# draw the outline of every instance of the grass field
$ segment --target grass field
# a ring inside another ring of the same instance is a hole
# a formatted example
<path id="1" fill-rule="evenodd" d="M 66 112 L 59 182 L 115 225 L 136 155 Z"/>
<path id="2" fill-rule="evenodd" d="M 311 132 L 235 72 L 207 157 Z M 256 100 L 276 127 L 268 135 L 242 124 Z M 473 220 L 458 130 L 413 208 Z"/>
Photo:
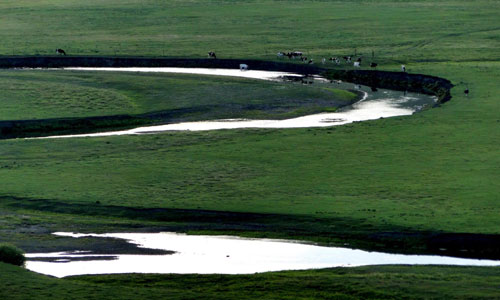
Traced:
<path id="1" fill-rule="evenodd" d="M 228 117 L 239 118 L 244 117 L 277 118 L 286 118 L 325 110 L 352 103 L 358 97 L 355 93 L 333 88 L 310 86 L 306 87 L 297 84 L 240 79 L 229 77 L 213 77 L 175 74 L 105 73 L 74 71 L 58 71 L 0 70 L 0 87 L 3 92 L 0 96 L 0 120 L 20 120 L 62 118 L 77 118 L 118 115 L 122 114 L 139 115 L 177 111 L 176 119 L 211 119 Z M 181 116 L 183 110 L 192 115 Z"/>
<path id="2" fill-rule="evenodd" d="M 144 275 L 136 274 L 101 276 L 89 276 L 57 279 L 26 271 L 16 267 L 0 263 L 0 270 L 2 278 L 0 282 L 0 296 L 10 299 L 165 299 L 434 299 L 438 298 L 455 299 L 492 299 L 498 297 L 498 282 L 500 275 L 498 268 L 437 267 L 417 266 L 396 267 L 390 266 L 328 269 L 311 271 L 266 273 L 253 275 L 182 275 Z M 23 289 L 19 289 L 20 283 L 25 285 Z"/>
<path id="3" fill-rule="evenodd" d="M 220 57 L 274 59 L 276 51 L 301 50 L 315 58 L 360 53 L 369 61 L 373 50 L 381 69 L 397 71 L 403 62 L 411 72 L 445 77 L 457 85 L 452 91 L 453 100 L 439 107 L 411 116 L 365 122 L 333 128 L 277 130 L 244 130 L 56 140 L 0 140 L 0 239 L 30 249 L 49 247 L 58 242 L 46 233 L 61 228 L 86 231 L 120 231 L 158 228 L 196 232 L 204 231 L 307 239 L 330 243 L 340 243 L 405 252 L 428 251 L 418 233 L 442 233 L 499 234 L 500 154 L 499 84 L 500 72 L 500 3 L 496 1 L 240 1 L 3 1 L 0 5 L 1 54 L 52 54 L 53 49 L 62 48 L 75 55 L 133 55 L 187 57 L 204 57 L 209 50 L 215 50 Z M 207 282 L 206 298 L 235 297 L 234 291 L 247 291 L 248 298 L 280 298 L 275 282 L 284 276 L 295 283 L 283 286 L 291 298 L 499 298 L 496 268 L 384 267 L 267 274 L 253 277 L 167 276 L 104 277 L 61 280 L 47 278 L 3 266 L 0 275 L 5 286 L 18 289 L 20 299 L 32 293 L 52 293 L 47 287 L 55 285 L 58 297 L 96 283 L 106 297 L 120 298 L 115 294 L 105 294 L 117 281 L 130 290 L 149 279 L 161 286 L 158 290 L 140 290 L 130 299 L 175 292 L 176 287 L 163 285 L 166 277 L 177 282 Z M 70 73 L 65 84 L 57 83 L 58 73 L 20 73 L 16 71 L 0 71 L 0 83 L 31 81 L 23 95 L 51 95 L 38 92 L 48 85 L 85 101 L 78 107 L 63 109 L 34 109 L 32 97 L 23 96 L 21 108 L 12 103 L 0 110 L 1 119 L 10 114 L 22 119 L 27 115 L 43 118 L 64 114 L 97 115 L 113 112 L 140 113 L 171 108 L 169 103 L 156 103 L 154 94 L 143 94 L 145 84 L 161 85 L 166 80 L 182 81 L 189 90 L 191 77 L 120 75 L 105 78 Z M 183 220 L 173 210 L 161 215 L 128 212 L 139 208 L 190 209 L 190 215 Z M 231 224 L 221 223 L 224 211 L 245 213 L 247 217 Z M 307 290 L 325 288 L 324 294 L 307 294 L 295 289 L 297 277 Z M 249 89 L 265 97 L 268 83 L 254 83 Z M 225 93 L 250 83 L 232 79 Z M 205 220 L 203 210 L 218 210 L 213 219 Z M 21 292 L 20 286 L 33 277 L 37 281 Z M 102 107 L 94 103 L 104 94 L 109 100 Z M 465 82 L 471 91 L 469 97 L 464 97 Z M 326 282 L 338 282 L 338 289 L 330 288 Z M 235 284 L 226 290 L 224 286 L 233 279 Z M 242 288 L 242 283 L 256 281 Z M 313 279 L 311 284 L 301 276 Z"/>

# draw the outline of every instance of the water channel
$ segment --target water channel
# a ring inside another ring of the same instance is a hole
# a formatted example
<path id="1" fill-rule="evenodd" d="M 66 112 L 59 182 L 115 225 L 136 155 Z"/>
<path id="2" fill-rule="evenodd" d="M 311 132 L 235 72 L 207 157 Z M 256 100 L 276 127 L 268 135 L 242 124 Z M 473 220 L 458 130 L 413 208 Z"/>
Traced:
<path id="1" fill-rule="evenodd" d="M 289 241 L 262 239 L 248 239 L 224 236 L 199 236 L 174 233 L 125 233 L 91 234 L 54 233 L 59 236 L 78 238 L 91 236 L 95 237 L 124 239 L 131 243 L 144 248 L 168 250 L 176 253 L 165 255 L 105 255 L 80 252 L 62 253 L 28 253 L 27 268 L 33 271 L 58 277 L 89 274 L 132 273 L 152 273 L 247 274 L 261 272 L 336 267 L 348 267 L 387 264 L 434 264 L 455 265 L 500 266 L 500 261 L 484 260 L 422 255 L 406 255 L 364 251 L 355 249 L 320 246 Z M 285 128 L 334 126 L 353 122 L 411 114 L 435 103 L 436 97 L 432 96 L 381 89 L 373 91 L 368 87 L 347 83 L 331 82 L 317 77 L 313 82 L 343 89 L 355 89 L 361 91 L 364 96 L 360 101 L 335 113 L 323 113 L 285 120 L 243 120 L 235 119 L 211 121 L 190 122 L 143 127 L 121 131 L 45 137 L 58 138 L 106 136 L 132 134 L 147 134 L 175 130 L 209 130 L 247 128 Z M 156 68 L 64 68 L 71 71 L 155 72 L 200 74 L 205 75 L 232 76 L 266 80 L 281 80 L 301 75 L 281 72 L 259 71 L 246 71 L 222 69 Z"/>
<path id="2" fill-rule="evenodd" d="M 371 120 L 396 116 L 410 115 L 427 106 L 432 106 L 438 99 L 434 96 L 382 89 L 375 91 L 368 87 L 355 84 L 336 81 L 332 83 L 316 76 L 313 83 L 343 89 L 358 90 L 364 94 L 363 98 L 358 102 L 350 106 L 342 108 L 333 113 L 324 113 L 309 115 L 291 119 L 281 120 L 264 120 L 230 119 L 210 121 L 188 122 L 134 128 L 129 130 L 114 131 L 86 134 L 64 135 L 51 136 L 42 138 L 57 138 L 90 137 L 124 135 L 147 134 L 169 131 L 195 131 L 229 129 L 250 128 L 290 128 L 323 127 L 347 124 L 353 122 Z M 286 78 L 302 76 L 297 74 L 283 72 L 251 70 L 243 71 L 232 69 L 174 68 L 103 68 L 74 67 L 63 69 L 71 71 L 127 72 L 177 73 L 240 77 L 254 79 L 282 81 Z"/>

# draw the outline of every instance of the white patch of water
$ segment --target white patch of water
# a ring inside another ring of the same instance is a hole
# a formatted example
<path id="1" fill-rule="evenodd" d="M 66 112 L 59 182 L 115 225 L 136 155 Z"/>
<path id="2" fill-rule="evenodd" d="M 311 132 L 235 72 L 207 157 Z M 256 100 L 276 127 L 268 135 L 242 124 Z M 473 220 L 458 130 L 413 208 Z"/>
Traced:
<path id="1" fill-rule="evenodd" d="M 344 88 L 352 87 L 364 93 L 363 98 L 358 102 L 335 113 L 323 113 L 283 120 L 263 120 L 229 119 L 210 121 L 187 122 L 153 126 L 142 127 L 126 130 L 84 134 L 50 136 L 41 138 L 64 138 L 87 137 L 100 137 L 122 135 L 132 135 L 157 133 L 165 131 L 198 131 L 251 128 L 293 128 L 322 127 L 349 124 L 347 123 L 399 116 L 410 115 L 417 110 L 422 108 L 425 103 L 436 101 L 436 97 L 414 94 L 402 95 L 402 93 L 388 90 L 381 90 L 382 92 L 368 93 L 359 85 L 346 84 L 338 81 L 336 86 Z M 302 76 L 297 74 L 282 72 L 252 70 L 244 71 L 237 69 L 180 68 L 109 68 L 71 67 L 64 70 L 94 71 L 154 72 L 169 73 L 181 73 L 209 75 L 241 77 L 266 80 L 276 80 L 284 76 Z M 315 75 L 315 80 L 324 84 L 325 80 Z"/>
<path id="2" fill-rule="evenodd" d="M 357 266 L 399 264 L 418 265 L 457 265 L 480 266 L 500 266 L 500 261 L 456 258 L 452 257 L 421 255 L 407 255 L 372 252 L 346 248 L 326 247 L 281 240 L 261 239 L 252 239 L 224 236 L 201 236 L 172 233 L 119 233 L 97 234 L 77 234 L 60 232 L 55 234 L 59 236 L 74 237 L 83 237 L 88 236 L 124 239 L 140 247 L 176 251 L 170 255 L 108 255 L 117 259 L 111 260 L 78 260 L 72 261 L 71 258 L 85 258 L 90 259 L 94 256 L 102 257 L 106 255 L 93 255 L 78 253 L 59 253 L 27 254 L 27 258 L 49 257 L 62 260 L 57 262 L 36 261 L 28 260 L 27 268 L 33 271 L 58 277 L 89 274 L 135 273 L 220 274 L 247 274 L 273 271 L 313 269 L 335 267 L 353 267 Z"/>
<path id="3" fill-rule="evenodd" d="M 240 77 L 244 78 L 268 80 L 274 80 L 283 76 L 301 76 L 301 75 L 292 73 L 275 71 L 248 70 L 242 71 L 239 69 L 223 69 L 201 68 L 189 68 L 167 67 L 125 67 L 121 68 L 109 67 L 67 67 L 63 70 L 90 71 L 104 71 L 127 72 L 137 72 L 160 73 L 170 73 L 193 74 L 203 75 L 222 76 Z"/>

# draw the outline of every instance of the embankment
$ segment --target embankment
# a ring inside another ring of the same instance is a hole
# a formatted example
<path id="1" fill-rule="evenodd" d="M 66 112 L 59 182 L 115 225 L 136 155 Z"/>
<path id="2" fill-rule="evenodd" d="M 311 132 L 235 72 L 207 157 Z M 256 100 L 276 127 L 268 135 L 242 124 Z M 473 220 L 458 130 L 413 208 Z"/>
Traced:
<path id="1" fill-rule="evenodd" d="M 428 75 L 381 71 L 363 70 L 338 70 L 322 68 L 315 65 L 292 63 L 285 61 L 270 61 L 231 59 L 205 59 L 171 58 L 112 57 L 72 56 L 31 56 L 21 57 L 14 56 L 10 57 L 0 57 L 0 68 L 52 68 L 75 67 L 166 67 L 238 69 L 241 62 L 249 65 L 251 69 L 257 70 L 291 72 L 306 75 L 321 75 L 330 79 L 340 79 L 344 81 L 366 85 L 375 88 L 382 88 L 436 95 L 438 99 L 438 105 L 451 99 L 450 90 L 453 86 L 451 82 L 445 79 Z M 86 133 L 133 128 L 138 126 L 165 123 L 165 113 L 169 117 L 167 122 L 172 122 L 177 119 L 182 120 L 183 111 L 171 111 L 167 112 L 156 112 L 140 115 L 122 115 L 79 118 L 66 118 L 35 120 L 0 121 L 0 139 L 53 135 Z"/>

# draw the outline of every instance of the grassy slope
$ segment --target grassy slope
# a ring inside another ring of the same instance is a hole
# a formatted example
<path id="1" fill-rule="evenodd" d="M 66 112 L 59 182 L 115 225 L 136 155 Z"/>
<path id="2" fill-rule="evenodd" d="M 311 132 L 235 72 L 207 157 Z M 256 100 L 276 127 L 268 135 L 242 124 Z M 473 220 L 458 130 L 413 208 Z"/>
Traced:
<path id="1" fill-rule="evenodd" d="M 187 57 L 206 56 L 207 51 L 214 50 L 222 57 L 273 57 L 278 50 L 302 50 L 311 55 L 347 54 L 357 48 L 359 53 L 371 54 L 373 49 L 377 56 L 406 62 L 428 60 L 437 61 L 499 59 L 500 53 L 491 51 L 499 46 L 498 2 L 485 0 L 475 1 L 372 1 L 337 2 L 321 1 L 209 1 L 110 0 L 106 1 L 50 0 L 40 1 L 25 0 L 21 1 L 3 1 L 0 5 L 0 35 L 5 38 L 0 48 L 0 54 L 52 54 L 55 48 L 62 48 L 73 54 L 86 54 L 161 55 Z M 20 35 L 27 39 L 17 39 Z"/>
<path id="2" fill-rule="evenodd" d="M 469 100 L 458 94 L 450 104 L 414 116 L 375 121 L 327 129 L 269 130 L 250 130 L 195 133 L 169 133 L 152 136 L 61 140 L 19 141 L 4 141 L 1 148 L 3 165 L 0 174 L 3 183 L 2 194 L 31 198 L 51 199 L 61 202 L 93 203 L 98 200 L 107 205 L 150 207 L 205 209 L 295 214 L 326 218 L 345 218 L 363 221 L 376 226 L 383 224 L 426 230 L 441 230 L 453 232 L 498 233 L 497 179 L 499 160 L 495 146 L 499 136 L 497 116 L 498 102 L 492 101 L 487 80 L 476 83 Z M 474 63 L 483 66 L 478 70 L 471 66 L 468 71 L 479 79 L 496 75 L 497 65 Z M 441 71 L 440 75 L 450 75 L 461 67 L 450 64 L 448 74 Z"/>
<path id="3" fill-rule="evenodd" d="M 190 109 L 201 110 L 202 115 L 180 116 L 187 119 L 200 118 L 206 119 L 230 117 L 260 117 L 283 118 L 298 115 L 302 113 L 320 111 L 326 108 L 348 103 L 356 98 L 356 94 L 336 89 L 329 90 L 318 87 L 306 87 L 295 84 L 240 79 L 236 78 L 165 74 L 111 73 L 56 71 L 2 70 L 0 74 L 0 88 L 3 92 L 0 96 L 0 120 L 17 120 L 71 117 L 87 117 L 126 114 L 132 115 L 156 112 L 166 112 L 175 110 Z"/>
<path id="4" fill-rule="evenodd" d="M 0 263 L 0 297 L 10 299 L 157 299 L 293 299 L 398 299 L 461 298 L 490 299 L 498 296 L 498 281 L 500 277 L 500 271 L 496 268 L 438 267 L 394 267 L 390 266 L 319 270 L 313 271 L 266 273 L 262 274 L 233 276 L 229 275 L 122 275 L 77 277 L 65 279 L 57 279 L 25 271 L 20 268 Z M 19 284 L 24 284 L 25 288 L 20 289 Z"/>

